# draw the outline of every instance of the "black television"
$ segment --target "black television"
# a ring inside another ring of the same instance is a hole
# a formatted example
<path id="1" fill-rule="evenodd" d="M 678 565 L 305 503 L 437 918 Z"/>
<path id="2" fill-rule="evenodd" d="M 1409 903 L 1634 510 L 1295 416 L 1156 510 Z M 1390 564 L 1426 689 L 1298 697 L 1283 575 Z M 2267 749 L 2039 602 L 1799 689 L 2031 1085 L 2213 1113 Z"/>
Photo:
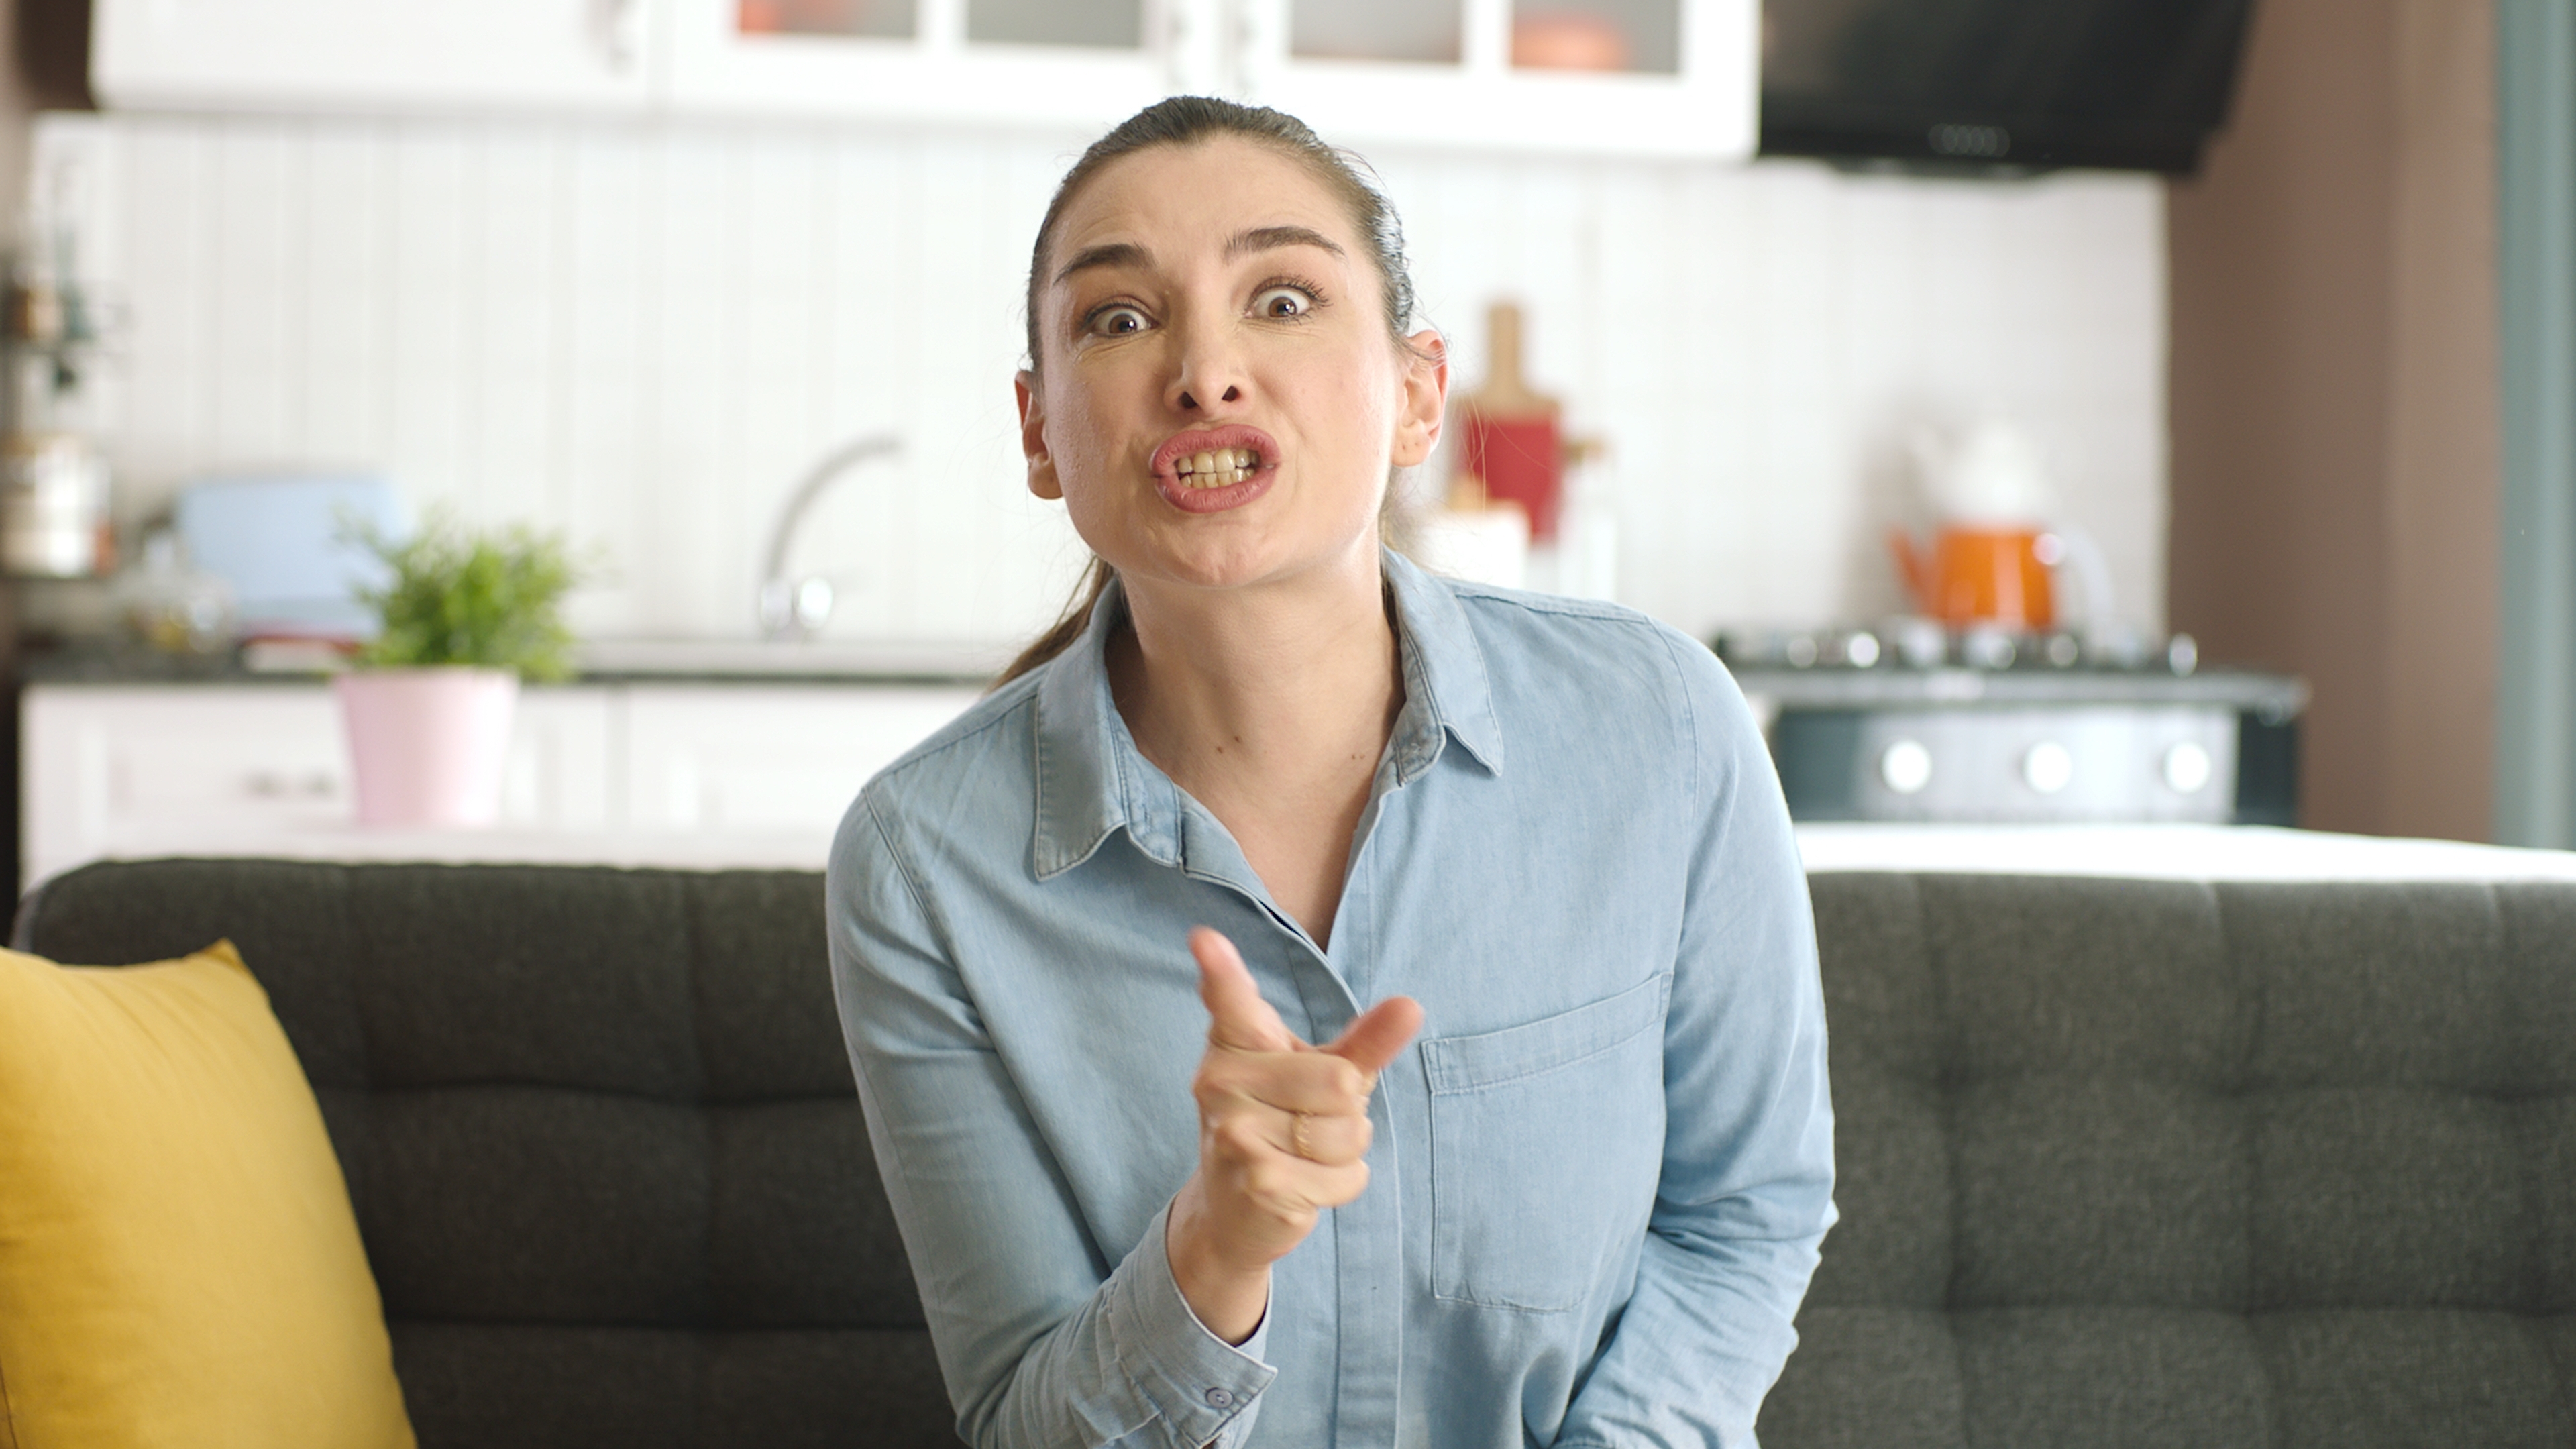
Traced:
<path id="1" fill-rule="evenodd" d="M 2225 119 L 2253 0 L 1764 0 L 1759 150 L 1762 154 L 1819 157 L 1847 165 L 1947 174 L 2015 175 L 2073 166 L 2187 174 L 2197 167 L 2204 144 Z"/>

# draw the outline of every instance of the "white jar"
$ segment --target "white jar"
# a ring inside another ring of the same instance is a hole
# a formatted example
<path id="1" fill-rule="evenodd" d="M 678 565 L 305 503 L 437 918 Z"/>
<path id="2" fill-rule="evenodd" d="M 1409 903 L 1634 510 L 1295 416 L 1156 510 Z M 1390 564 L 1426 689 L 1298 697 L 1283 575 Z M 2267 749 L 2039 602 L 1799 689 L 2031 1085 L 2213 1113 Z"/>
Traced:
<path id="1" fill-rule="evenodd" d="M 109 476 L 105 461 L 87 439 L 76 434 L 53 432 L 14 435 L 0 451 L 0 570 L 18 577 L 85 578 L 105 572 L 112 563 L 109 518 Z"/>

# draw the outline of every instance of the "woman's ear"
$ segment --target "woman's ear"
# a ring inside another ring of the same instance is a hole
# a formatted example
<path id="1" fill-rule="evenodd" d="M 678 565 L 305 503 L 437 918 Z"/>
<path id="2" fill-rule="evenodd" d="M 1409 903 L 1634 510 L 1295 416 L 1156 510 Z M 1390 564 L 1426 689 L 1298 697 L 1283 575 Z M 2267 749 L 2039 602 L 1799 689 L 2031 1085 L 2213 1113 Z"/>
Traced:
<path id="1" fill-rule="evenodd" d="M 1059 500 L 1064 496 L 1044 434 L 1044 409 L 1037 376 L 1032 370 L 1022 370 L 1014 376 L 1014 389 L 1024 456 L 1027 467 L 1027 486 L 1032 494 L 1042 499 Z"/>
<path id="2" fill-rule="evenodd" d="M 1424 329 L 1406 340 L 1399 348 L 1403 390 L 1396 422 L 1391 461 L 1398 467 L 1417 467 L 1429 458 L 1442 432 L 1449 378 L 1444 342 L 1436 330 Z"/>

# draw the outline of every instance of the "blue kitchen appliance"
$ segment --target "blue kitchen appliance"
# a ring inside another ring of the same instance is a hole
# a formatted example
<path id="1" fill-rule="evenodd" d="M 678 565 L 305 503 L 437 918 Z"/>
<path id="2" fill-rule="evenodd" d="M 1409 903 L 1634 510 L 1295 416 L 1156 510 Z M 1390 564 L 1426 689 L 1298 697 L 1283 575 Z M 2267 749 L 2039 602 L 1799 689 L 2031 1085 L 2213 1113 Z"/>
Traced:
<path id="1" fill-rule="evenodd" d="M 385 478 L 358 474 L 248 475 L 201 479 L 182 488 L 175 509 L 176 528 L 193 566 L 225 580 L 233 588 L 245 637 L 363 640 L 378 632 L 374 615 L 355 598 L 355 589 L 381 585 L 386 570 L 359 539 L 369 534 L 397 541 L 408 535 L 409 519 L 396 488 Z"/>

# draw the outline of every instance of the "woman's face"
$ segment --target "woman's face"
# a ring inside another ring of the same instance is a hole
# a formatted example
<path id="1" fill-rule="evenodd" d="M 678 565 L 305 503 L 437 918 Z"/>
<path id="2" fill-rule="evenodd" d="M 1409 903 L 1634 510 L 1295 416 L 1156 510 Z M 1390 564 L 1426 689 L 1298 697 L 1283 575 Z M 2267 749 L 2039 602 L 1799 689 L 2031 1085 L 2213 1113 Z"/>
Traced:
<path id="1" fill-rule="evenodd" d="M 1436 333 L 1419 333 L 1410 352 L 1387 334 L 1379 275 L 1343 206 L 1303 165 L 1253 141 L 1224 137 L 1186 146 L 1158 146 L 1111 162 L 1076 194 L 1061 215 L 1039 290 L 1038 369 L 1017 382 L 1031 492 L 1064 501 L 1082 538 L 1127 579 L 1233 588 L 1290 579 L 1320 568 L 1376 567 L 1377 513 L 1390 468 L 1422 463 L 1437 439 L 1448 377 Z"/>

